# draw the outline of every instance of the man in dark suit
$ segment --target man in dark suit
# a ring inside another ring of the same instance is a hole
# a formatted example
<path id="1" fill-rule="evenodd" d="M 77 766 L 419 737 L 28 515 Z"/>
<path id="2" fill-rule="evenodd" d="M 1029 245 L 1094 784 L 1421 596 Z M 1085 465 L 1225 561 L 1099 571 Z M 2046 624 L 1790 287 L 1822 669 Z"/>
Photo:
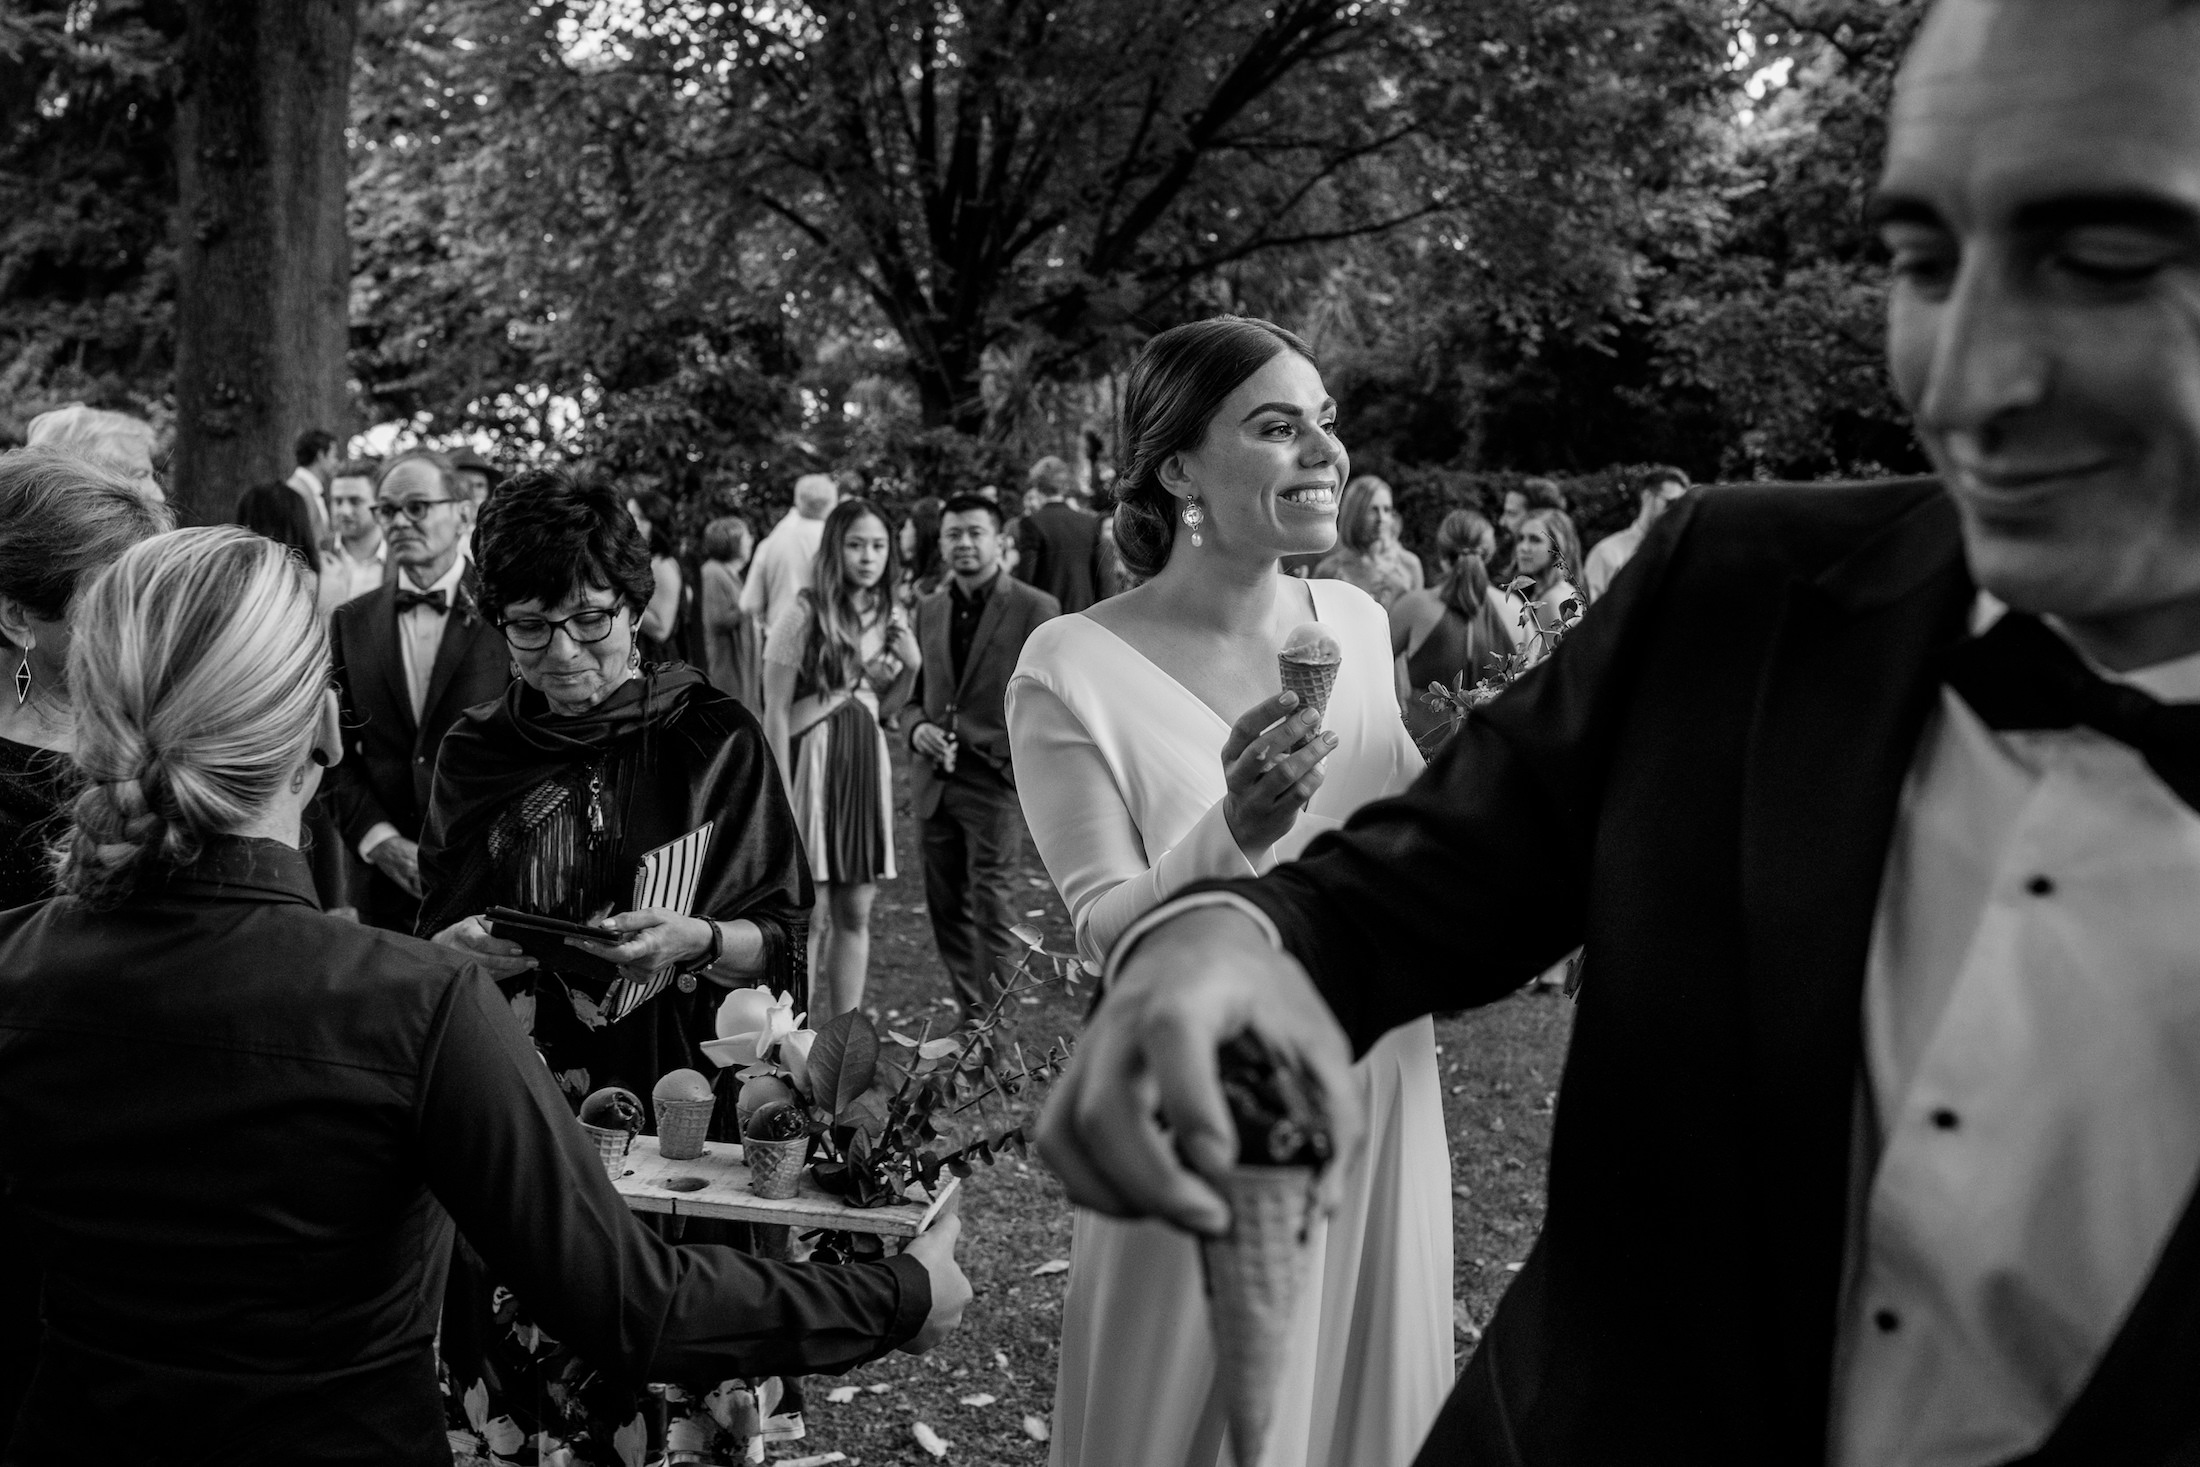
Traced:
<path id="1" fill-rule="evenodd" d="M 1031 630 L 1060 612 L 1055 598 L 1002 573 L 999 506 L 975 495 L 961 495 L 944 506 L 939 530 L 942 556 L 952 574 L 947 585 L 918 602 L 917 633 L 922 657 L 922 715 L 910 729 L 912 801 L 920 821 L 927 902 L 938 947 L 965 1020 L 981 1015 L 992 1000 L 992 981 L 1003 958 L 1015 950 L 1009 905 L 1023 820 L 1013 778 L 1004 704 L 1006 687 Z"/>
<path id="2" fill-rule="evenodd" d="M 1498 999 L 1579 942 L 1589 955 L 1555 1124 L 1546 1225 L 1419 1457 L 1434 1464 L 2167 1464 L 2200 1461 L 2200 1013 L 2192 999 L 2200 957 L 2200 236 L 2200 4 L 2184 0 L 1939 0 L 1902 70 L 1876 212 L 1893 259 L 1888 360 L 1939 479 L 1855 486 L 1714 488 L 1676 507 L 1554 657 L 1470 721 L 1422 780 L 1267 878 L 1187 893 L 1123 935 L 1102 1003 L 1044 1120 L 1043 1150 L 1081 1204 L 1219 1232 L 1227 1213 L 1209 1184 L 1235 1157 L 1212 1058 L 1218 1041 L 1249 1026 L 1315 1067 L 1348 1144 L 1361 1130 L 1343 1065 L 1409 1017 Z"/>
<path id="3" fill-rule="evenodd" d="M 1040 501 L 1019 519 L 1015 537 L 1019 554 L 1014 573 L 1021 580 L 1051 595 L 1064 613 L 1082 611 L 1099 599 L 1102 570 L 1099 542 L 1101 517 L 1068 502 L 1076 483 L 1070 467 L 1061 458 L 1050 456 L 1035 461 L 1029 473 L 1029 491 L 1038 495 Z"/>
<path id="4" fill-rule="evenodd" d="M 410 933 L 419 909 L 418 844 L 442 736 L 466 708 L 501 696 L 510 680 L 510 657 L 489 609 L 478 606 L 470 565 L 461 554 L 461 541 L 472 523 L 473 505 L 449 461 L 440 454 L 416 451 L 388 460 L 376 474 L 374 510 L 399 577 L 337 608 L 331 626 L 332 659 L 346 713 L 349 754 L 335 769 L 333 798 L 343 836 L 372 868 L 359 906 L 362 921 Z"/>

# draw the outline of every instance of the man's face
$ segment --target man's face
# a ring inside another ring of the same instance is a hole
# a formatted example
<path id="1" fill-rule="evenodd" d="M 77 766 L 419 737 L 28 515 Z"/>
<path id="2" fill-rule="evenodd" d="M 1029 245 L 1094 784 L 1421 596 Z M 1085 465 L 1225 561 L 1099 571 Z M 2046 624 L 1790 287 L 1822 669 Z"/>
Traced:
<path id="1" fill-rule="evenodd" d="M 364 476 L 337 477 L 329 487 L 329 506 L 332 525 L 338 535 L 347 538 L 363 537 L 373 525 L 371 509 L 374 502 L 371 481 Z"/>
<path id="2" fill-rule="evenodd" d="M 2200 10 L 2173 16 L 2163 0 L 1942 0 L 1903 67 L 1877 210 L 1894 262 L 1888 349 L 1893 378 L 1958 506 L 1971 568 L 1982 585 L 2019 608 L 2083 619 L 2121 616 L 2200 596 Z"/>
<path id="3" fill-rule="evenodd" d="M 1526 495 L 1518 491 L 1509 491 L 1505 494 L 1499 524 L 1509 533 L 1517 536 L 1530 510 Z"/>
<path id="4" fill-rule="evenodd" d="M 391 555 L 401 566 L 421 570 L 435 565 L 453 550 L 470 518 L 470 503 L 448 497 L 440 474 L 431 463 L 408 460 L 386 475 L 379 489 L 375 514 L 383 527 Z"/>
<path id="5" fill-rule="evenodd" d="M 320 453 L 311 466 L 311 470 L 325 485 L 329 482 L 339 461 L 333 446 Z"/>
<path id="6" fill-rule="evenodd" d="M 1688 487 L 1679 481 L 1669 479 L 1663 481 L 1642 496 L 1642 507 L 1646 522 L 1653 522 L 1685 496 Z"/>
<path id="7" fill-rule="evenodd" d="M 1027 515 L 1036 513 L 1045 503 L 1045 495 L 1042 489 L 1035 485 L 1027 488 L 1022 498 L 1023 512 Z"/>
<path id="8" fill-rule="evenodd" d="M 968 511 L 943 515 L 939 531 L 942 555 L 951 571 L 962 577 L 979 578 L 991 573 L 998 564 L 1000 557 L 1000 539 L 992 515 L 984 511 Z"/>
<path id="9" fill-rule="evenodd" d="M 489 475 L 478 469 L 459 468 L 457 472 L 457 478 L 467 497 L 478 508 L 486 503 L 491 489 Z"/>

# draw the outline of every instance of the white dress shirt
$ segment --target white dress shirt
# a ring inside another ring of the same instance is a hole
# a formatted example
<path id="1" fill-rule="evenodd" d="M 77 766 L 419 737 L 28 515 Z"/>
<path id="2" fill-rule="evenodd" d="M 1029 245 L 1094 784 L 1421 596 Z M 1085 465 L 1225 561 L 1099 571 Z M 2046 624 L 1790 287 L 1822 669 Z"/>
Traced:
<path id="1" fill-rule="evenodd" d="M 1985 1467 L 2036 1450 L 2077 1396 L 2145 1285 L 2200 1171 L 2200 818 L 2127 746 L 2089 729 L 1995 732 L 1946 689 L 1908 776 L 1868 957 L 1863 1018 L 1869 1103 L 1859 1149 L 1850 1273 L 1837 1346 L 1831 1448 L 1838 1467 Z M 2166 702 L 2200 701 L 2200 654 L 2121 679 Z M 2001 612 L 1982 598 L 1979 630 Z"/>
<path id="2" fill-rule="evenodd" d="M 433 670 L 450 612 L 438 613 L 428 606 L 412 606 L 397 617 L 399 646 L 416 728 L 423 716 Z M 460 583 L 468 562 L 459 555 L 442 577 L 422 590 L 444 592 L 447 608 L 456 606 Z M 362 859 L 372 860 L 372 852 L 388 839 L 401 833 L 387 821 L 374 824 L 357 844 Z M 415 585 L 409 568 L 400 568 L 399 590 L 410 589 Z"/>
<path id="3" fill-rule="evenodd" d="M 317 548 L 325 546 L 329 539 L 329 526 L 327 510 L 323 501 L 324 487 L 315 473 L 308 467 L 301 465 L 294 469 L 286 482 L 306 503 L 312 523 L 313 540 Z"/>
<path id="4" fill-rule="evenodd" d="M 384 578 L 388 555 L 387 541 L 378 537 L 374 552 L 368 557 L 353 556 L 340 537 L 335 540 L 333 553 L 327 558 L 324 576 L 333 577 L 335 584 L 334 602 L 339 605 L 371 592 L 381 585 Z"/>
<path id="5" fill-rule="evenodd" d="M 823 519 L 808 519 L 792 510 L 759 544 L 742 592 L 740 608 L 758 619 L 757 624 L 768 629 L 778 625 L 800 591 L 810 586 L 823 531 Z"/>

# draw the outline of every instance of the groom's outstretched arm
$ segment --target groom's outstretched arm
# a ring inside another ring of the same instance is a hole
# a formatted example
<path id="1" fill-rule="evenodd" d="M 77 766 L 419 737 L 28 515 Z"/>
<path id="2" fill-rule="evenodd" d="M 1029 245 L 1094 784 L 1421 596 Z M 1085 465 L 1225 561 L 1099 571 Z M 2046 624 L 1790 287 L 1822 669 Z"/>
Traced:
<path id="1" fill-rule="evenodd" d="M 1470 1006 L 1503 996 L 1580 943 L 1602 777 L 1640 655 L 1696 505 L 1692 499 L 1664 517 L 1610 593 L 1553 658 L 1468 725 L 1406 795 L 1365 807 L 1346 827 L 1265 878 L 1195 888 L 1128 932 L 1114 955 L 1118 968 L 1042 1121 L 1041 1151 L 1078 1203 L 1120 1216 L 1158 1215 L 1209 1234 L 1228 1227 L 1227 1208 L 1206 1181 L 1230 1167 L 1236 1143 L 1214 1071 L 1217 1044 L 1247 1027 L 1308 1061 L 1332 1098 L 1341 1149 L 1357 1144 L 1361 1123 L 1346 1072 L 1351 1058 L 1391 1028 L 1427 1013 Z"/>

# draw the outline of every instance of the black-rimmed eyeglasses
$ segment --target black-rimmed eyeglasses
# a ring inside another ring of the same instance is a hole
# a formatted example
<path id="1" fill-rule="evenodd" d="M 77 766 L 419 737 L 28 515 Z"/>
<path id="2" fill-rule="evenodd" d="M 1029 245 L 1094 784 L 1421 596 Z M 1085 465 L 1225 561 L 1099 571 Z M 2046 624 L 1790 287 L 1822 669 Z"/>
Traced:
<path id="1" fill-rule="evenodd" d="M 558 629 L 563 629 L 575 644 L 588 645 L 600 642 L 611 633 L 617 617 L 617 608 L 587 610 L 562 618 L 521 617 L 506 619 L 498 624 L 509 645 L 515 649 L 533 651 L 547 648 Z"/>
<path id="2" fill-rule="evenodd" d="M 459 502 L 450 497 L 434 499 L 416 498 L 399 503 L 379 502 L 371 506 L 371 512 L 376 520 L 385 524 L 394 523 L 401 514 L 415 524 L 423 523 L 433 507 Z"/>

